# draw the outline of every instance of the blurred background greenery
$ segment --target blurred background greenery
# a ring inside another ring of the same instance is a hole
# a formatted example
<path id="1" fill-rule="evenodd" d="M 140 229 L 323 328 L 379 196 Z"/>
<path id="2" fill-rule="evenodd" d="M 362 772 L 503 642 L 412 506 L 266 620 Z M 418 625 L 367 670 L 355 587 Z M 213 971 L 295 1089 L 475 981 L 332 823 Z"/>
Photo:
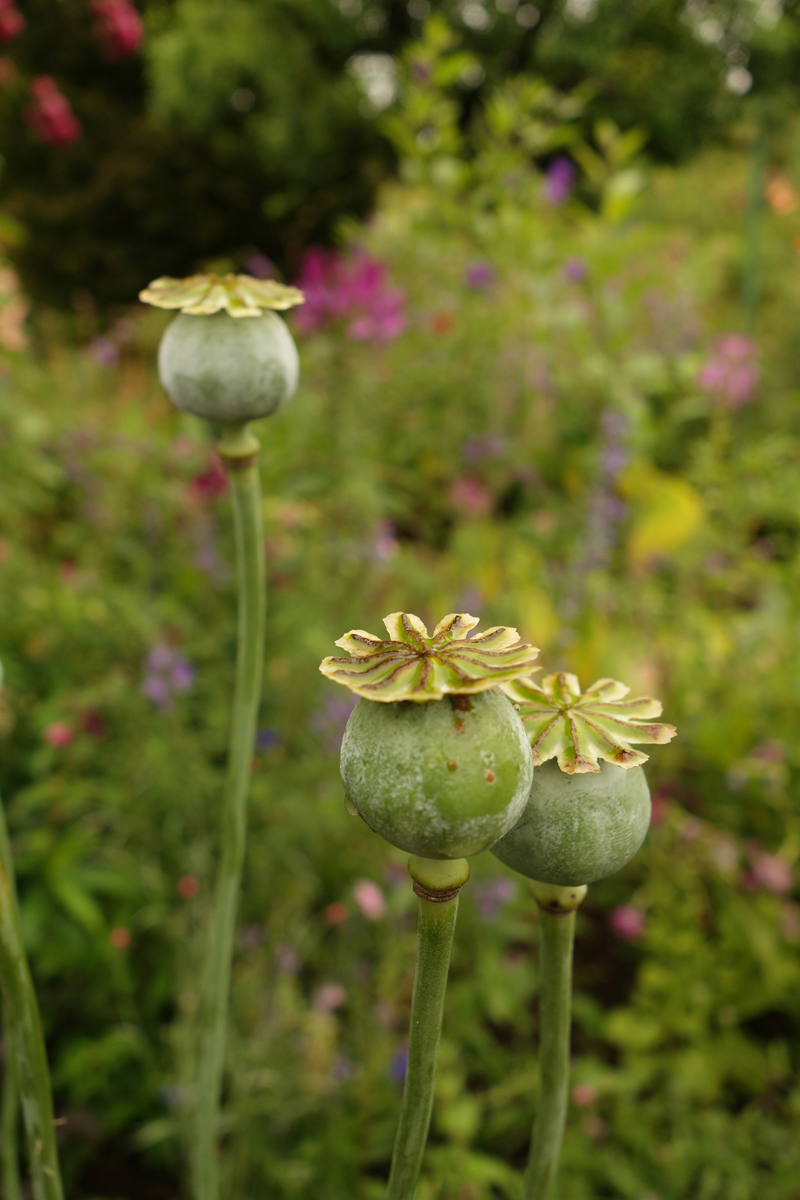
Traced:
<path id="1" fill-rule="evenodd" d="M 141 7 L 34 0 L 0 10 L 4 265 L 0 270 L 0 651 L 8 681 L 0 700 L 0 778 L 18 866 L 24 926 L 46 1023 L 69 1194 L 87 1200 L 173 1199 L 183 1194 L 178 1131 L 185 1047 L 211 882 L 235 637 L 229 508 L 209 429 L 169 408 L 154 375 L 155 350 L 166 316 L 130 302 L 151 276 L 215 262 L 301 282 L 309 302 L 290 319 L 302 353 L 302 389 L 286 410 L 261 427 L 270 601 L 268 647 L 236 965 L 224 1160 L 228 1196 L 376 1200 L 383 1196 L 402 1080 L 413 967 L 414 905 L 403 859 L 344 811 L 336 754 L 350 704 L 316 669 L 338 635 L 402 608 L 433 622 L 451 610 L 518 626 L 548 668 L 615 677 L 662 698 L 680 737 L 651 757 L 654 821 L 646 846 L 623 874 L 591 888 L 577 926 L 573 1102 L 558 1193 L 562 1200 L 797 1200 L 800 1175 L 800 906 L 797 901 L 800 656 L 800 364 L 800 129 L 795 118 L 800 20 L 792 3 L 597 2 L 384 5 L 356 0 L 151 0 Z M 434 1121 L 419 1200 L 516 1200 L 535 1103 L 537 916 L 524 883 L 484 854 L 462 895 Z"/>

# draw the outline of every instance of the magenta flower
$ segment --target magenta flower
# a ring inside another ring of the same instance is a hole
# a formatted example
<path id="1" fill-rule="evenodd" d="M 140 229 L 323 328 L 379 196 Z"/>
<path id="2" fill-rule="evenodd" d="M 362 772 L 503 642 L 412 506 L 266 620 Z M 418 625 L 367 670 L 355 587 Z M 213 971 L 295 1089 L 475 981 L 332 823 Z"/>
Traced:
<path id="1" fill-rule="evenodd" d="M 552 161 L 547 170 L 544 187 L 544 196 L 549 203 L 556 206 L 564 204 L 571 196 L 575 181 L 576 171 L 574 163 L 568 158 L 561 156 Z"/>
<path id="2" fill-rule="evenodd" d="M 407 322 L 404 311 L 405 293 L 388 286 L 386 265 L 362 252 L 347 260 L 335 252 L 312 246 L 306 253 L 297 284 L 304 292 L 307 302 L 295 315 L 296 326 L 303 332 L 310 333 L 336 320 L 348 320 L 347 333 L 354 340 L 385 341 L 392 340 L 404 332 Z"/>
<path id="3" fill-rule="evenodd" d="M 74 734 L 72 727 L 65 722 L 53 722 L 44 729 L 43 738 L 46 743 L 53 747 L 59 748 L 68 744 L 72 741 Z"/>
<path id="4" fill-rule="evenodd" d="M 466 286 L 473 290 L 480 291 L 486 290 L 494 281 L 495 272 L 491 264 L 483 260 L 478 260 L 468 265 L 466 269 L 464 279 Z"/>
<path id="5" fill-rule="evenodd" d="M 67 146 L 81 137 L 82 125 L 73 112 L 68 100 L 59 90 L 55 80 L 50 76 L 42 75 L 35 77 L 31 84 L 32 103 L 25 113 L 25 118 L 35 137 L 45 145 L 56 146 Z"/>
<path id="6" fill-rule="evenodd" d="M 644 932 L 646 927 L 646 920 L 644 914 L 639 910 L 630 906 L 621 906 L 613 910 L 609 917 L 609 924 L 613 932 L 622 939 L 635 942 Z"/>
<path id="7" fill-rule="evenodd" d="M 451 500 L 456 507 L 474 516 L 486 516 L 492 509 L 492 497 L 483 484 L 474 479 L 464 477 L 455 481 L 451 491 Z"/>
<path id="8" fill-rule="evenodd" d="M 564 262 L 563 267 L 563 273 L 564 277 L 568 282 L 577 283 L 582 282 L 586 277 L 588 273 L 588 265 L 584 259 L 577 257 L 572 257 Z"/>
<path id="9" fill-rule="evenodd" d="M 113 60 L 119 60 L 129 57 L 138 50 L 144 39 L 144 28 L 138 12 L 127 0 L 93 0 L 91 8 L 96 20 L 95 33 L 106 55 Z"/>
<path id="10" fill-rule="evenodd" d="M 712 355 L 700 369 L 698 381 L 702 389 L 730 408 L 736 409 L 751 400 L 760 379 L 760 369 L 755 359 L 756 345 L 749 337 L 737 334 L 728 334 L 718 339 Z"/>

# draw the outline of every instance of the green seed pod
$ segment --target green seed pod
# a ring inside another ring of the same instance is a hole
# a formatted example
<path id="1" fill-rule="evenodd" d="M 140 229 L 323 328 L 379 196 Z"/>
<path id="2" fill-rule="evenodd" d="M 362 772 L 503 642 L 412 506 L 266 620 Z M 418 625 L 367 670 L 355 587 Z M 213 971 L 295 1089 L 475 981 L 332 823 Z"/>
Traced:
<path id="1" fill-rule="evenodd" d="M 517 711 L 502 693 L 495 689 L 468 696 L 459 695 L 423 704 L 407 701 L 384 703 L 361 699 L 350 716 L 342 743 L 341 772 L 347 796 L 369 826 L 396 847 L 427 859 L 467 858 L 491 846 L 515 825 L 525 806 L 533 772 L 531 751 L 526 733 Z"/>
<path id="2" fill-rule="evenodd" d="M 284 321 L 274 312 L 266 311 L 257 316 L 236 319 L 223 312 L 206 315 L 178 314 L 167 328 L 161 340 L 158 355 L 159 376 L 167 393 L 178 408 L 219 423 L 245 422 L 272 414 L 294 394 L 298 383 L 299 361 L 296 346 Z"/>
<path id="3" fill-rule="evenodd" d="M 519 823 L 491 850 L 502 862 L 532 879 L 566 887 L 587 884 L 617 872 L 634 856 L 645 838 L 650 822 L 650 793 L 642 767 L 625 769 L 602 761 L 596 773 L 565 774 L 553 759 L 535 769 L 530 795 Z"/>

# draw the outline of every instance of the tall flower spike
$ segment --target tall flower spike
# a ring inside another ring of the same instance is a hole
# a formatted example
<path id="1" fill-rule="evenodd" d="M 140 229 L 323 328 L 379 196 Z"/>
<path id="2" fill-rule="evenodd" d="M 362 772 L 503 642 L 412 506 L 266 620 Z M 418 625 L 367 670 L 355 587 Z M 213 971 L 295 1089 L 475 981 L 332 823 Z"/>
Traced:
<path id="1" fill-rule="evenodd" d="M 432 636 L 419 618 L 413 614 L 393 613 L 383 619 L 390 639 L 384 640 L 361 630 L 352 630 L 334 643 L 348 652 L 351 658 L 329 657 L 323 660 L 320 670 L 324 675 L 366 699 L 388 703 L 403 700 L 422 702 L 437 700 L 448 694 L 475 694 L 529 673 L 539 650 L 521 642 L 517 630 L 509 627 L 494 627 L 472 637 L 467 637 L 480 620 L 467 614 L 450 614 L 437 624 Z"/>
<path id="2" fill-rule="evenodd" d="M 305 302 L 304 294 L 297 288 L 286 286 L 275 281 L 258 279 L 245 275 L 233 275 L 198 274 L 180 280 L 165 276 L 154 281 L 138 295 L 140 300 L 154 306 L 167 309 L 178 309 L 190 315 L 209 315 L 225 309 L 231 317 L 259 317 L 262 309 L 285 310 Z"/>
<path id="3" fill-rule="evenodd" d="M 519 707 L 522 718 L 529 731 L 535 767 L 556 756 L 561 770 L 568 774 L 600 772 L 598 758 L 624 768 L 632 768 L 647 761 L 649 756 L 631 748 L 630 743 L 665 744 L 675 736 L 676 728 L 667 724 L 653 723 L 648 719 L 662 715 L 661 701 L 647 697 L 625 700 L 631 689 L 620 682 L 606 678 L 599 680 L 581 694 L 579 679 L 573 674 L 559 673 L 545 676 L 539 685 L 530 679 L 522 679 L 502 685 L 504 691 Z"/>

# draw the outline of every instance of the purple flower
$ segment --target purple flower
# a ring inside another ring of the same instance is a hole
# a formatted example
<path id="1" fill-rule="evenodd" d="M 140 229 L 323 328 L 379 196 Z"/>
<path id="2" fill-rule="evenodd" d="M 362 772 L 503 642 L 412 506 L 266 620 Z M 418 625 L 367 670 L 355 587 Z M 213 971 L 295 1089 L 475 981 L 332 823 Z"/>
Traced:
<path id="1" fill-rule="evenodd" d="M 372 544 L 372 558 L 377 561 L 387 561 L 394 557 L 399 550 L 399 543 L 395 535 L 395 527 L 393 522 L 387 519 L 383 519 L 378 522 L 376 534 Z"/>
<path id="2" fill-rule="evenodd" d="M 491 264 L 483 260 L 477 260 L 467 266 L 464 278 L 466 286 L 477 291 L 485 290 L 493 283 L 495 276 L 495 272 Z"/>
<path id="3" fill-rule="evenodd" d="M 548 167 L 544 187 L 544 194 L 547 201 L 553 205 L 561 205 L 568 200 L 573 190 L 576 174 L 575 164 L 568 158 L 562 156 L 553 160 Z"/>
<path id="4" fill-rule="evenodd" d="M 577 257 L 573 257 L 565 261 L 562 268 L 564 277 L 568 282 L 575 283 L 580 283 L 587 277 L 588 271 L 588 266 L 585 260 Z"/>
<path id="5" fill-rule="evenodd" d="M 195 675 L 195 669 L 186 659 L 178 658 L 173 667 L 170 674 L 170 680 L 173 691 L 178 692 L 185 692 L 191 688 Z"/>
<path id="6" fill-rule="evenodd" d="M 348 319 L 347 334 L 353 340 L 387 341 L 395 338 L 404 332 L 407 322 L 404 311 L 405 293 L 388 287 L 386 265 L 359 251 L 349 260 L 332 251 L 312 246 L 305 254 L 297 284 L 305 293 L 306 302 L 295 314 L 296 325 L 302 332 L 311 332 L 333 321 Z"/>
<path id="7" fill-rule="evenodd" d="M 730 408 L 736 409 L 751 400 L 760 379 L 760 368 L 755 360 L 756 346 L 752 340 L 742 335 L 728 334 L 718 339 L 712 355 L 700 369 L 698 381 L 702 389 Z"/>
<path id="8" fill-rule="evenodd" d="M 477 905 L 480 918 L 484 923 L 492 923 L 496 918 L 498 912 L 502 905 L 513 898 L 517 892 L 517 885 L 513 879 L 502 876 L 488 883 L 480 883 L 474 886 L 471 893 Z"/>
<path id="9" fill-rule="evenodd" d="M 281 738 L 279 733 L 272 729 L 264 728 L 257 731 L 255 742 L 256 748 L 261 751 L 266 751 L 280 745 Z"/>
<path id="10" fill-rule="evenodd" d="M 87 350 L 99 365 L 107 369 L 114 369 L 120 362 L 120 351 L 113 341 L 105 337 L 95 337 L 87 344 Z"/>
<path id="11" fill-rule="evenodd" d="M 506 438 L 501 434 L 488 434 L 482 437 L 469 439 L 462 446 L 462 453 L 466 462 L 470 464 L 476 464 L 487 458 L 495 458 L 501 456 L 506 448 Z"/>
<path id="12" fill-rule="evenodd" d="M 333 755 L 338 753 L 347 721 L 357 702 L 357 697 L 351 694 L 342 696 L 333 694 L 326 700 L 322 708 L 313 714 L 309 720 L 309 727 L 315 732 L 323 734 L 323 748 L 326 753 Z"/>
<path id="13" fill-rule="evenodd" d="M 252 276 L 259 279 L 264 279 L 272 277 L 275 273 L 275 266 L 271 259 L 260 252 L 256 252 L 247 259 L 245 265 L 247 272 Z"/>
<path id="14" fill-rule="evenodd" d="M 141 687 L 142 692 L 160 711 L 166 711 L 172 706 L 174 694 L 187 691 L 191 687 L 195 677 L 195 669 L 190 662 L 164 643 L 159 643 L 152 647 L 145 660 L 144 671 Z"/>
<path id="15" fill-rule="evenodd" d="M 278 947 L 275 957 L 275 965 L 279 973 L 286 975 L 297 975 L 301 965 L 299 956 L 295 948 L 289 944 L 285 943 Z"/>
<path id="16" fill-rule="evenodd" d="M 404 1083 L 407 1071 L 408 1063 L 408 1048 L 407 1045 L 398 1050 L 392 1058 L 388 1067 L 387 1073 L 391 1081 L 399 1085 Z"/>

